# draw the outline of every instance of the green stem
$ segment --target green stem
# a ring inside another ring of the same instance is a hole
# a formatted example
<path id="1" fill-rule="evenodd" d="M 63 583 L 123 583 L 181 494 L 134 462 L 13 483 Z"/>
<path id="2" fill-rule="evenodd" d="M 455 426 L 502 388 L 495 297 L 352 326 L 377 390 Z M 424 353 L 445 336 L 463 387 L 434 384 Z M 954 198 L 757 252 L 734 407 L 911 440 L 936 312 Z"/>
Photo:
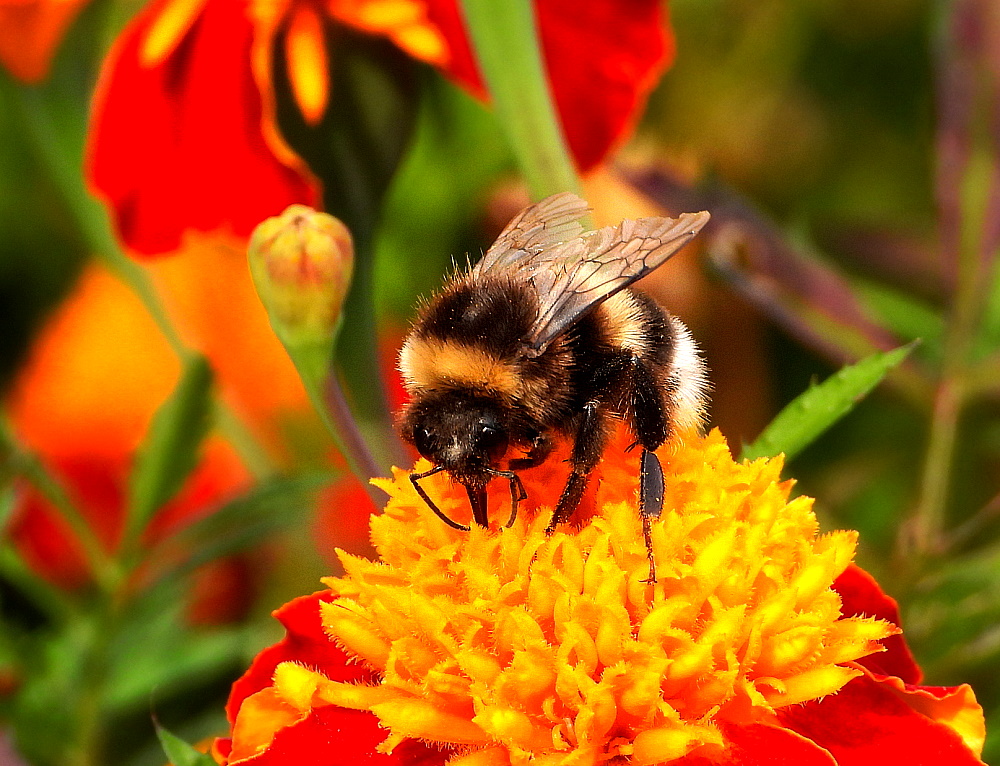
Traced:
<path id="1" fill-rule="evenodd" d="M 982 250 L 983 234 L 992 186 L 993 155 L 987 140 L 975 140 L 964 172 L 960 192 L 961 220 L 956 289 L 946 329 L 941 376 L 936 392 L 921 480 L 920 496 L 914 519 L 913 542 L 919 556 L 939 555 L 943 550 L 945 520 L 953 467 L 959 420 L 967 402 L 972 372 L 972 352 L 976 329 L 982 315 L 985 299 Z"/>
<path id="2" fill-rule="evenodd" d="M 501 4 L 491 0 L 462 0 L 462 6 L 477 60 L 486 82 L 494 108 L 526 179 L 532 197 L 538 199 L 563 191 L 580 192 L 580 184 L 557 119 L 541 56 L 532 3 L 528 0 L 509 0 Z"/>
<path id="3" fill-rule="evenodd" d="M 20 87 L 17 91 L 22 115 L 48 176 L 57 188 L 83 239 L 92 254 L 100 258 L 111 271 L 135 293 L 175 353 L 183 361 L 190 352 L 172 322 L 147 272 L 123 253 L 113 233 L 105 209 L 85 188 L 80 171 L 80 152 L 74 148 L 68 148 L 60 137 L 40 91 L 34 88 Z M 277 473 L 275 461 L 232 409 L 220 400 L 217 404 L 219 429 L 236 450 L 249 470 L 260 479 Z"/>
<path id="4" fill-rule="evenodd" d="M 326 346 L 306 345 L 284 344 L 297 370 L 313 405 L 347 462 L 352 473 L 360 480 L 376 507 L 382 506 L 384 499 L 370 483 L 370 479 L 384 475 L 385 471 L 376 460 L 369 448 L 348 405 L 335 370 L 332 365 L 331 353 Z"/>

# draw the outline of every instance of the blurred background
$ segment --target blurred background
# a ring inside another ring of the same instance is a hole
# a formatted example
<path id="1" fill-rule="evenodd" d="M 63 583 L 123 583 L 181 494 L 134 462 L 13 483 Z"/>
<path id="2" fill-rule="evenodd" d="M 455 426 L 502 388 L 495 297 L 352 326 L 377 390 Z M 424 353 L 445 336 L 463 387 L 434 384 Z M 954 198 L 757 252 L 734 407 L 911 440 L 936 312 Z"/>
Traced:
<path id="1" fill-rule="evenodd" d="M 847 364 L 920 338 L 920 344 L 874 393 L 789 463 L 797 491 L 815 497 L 822 528 L 860 530 L 859 560 L 900 603 L 907 637 L 931 684 L 971 683 L 987 712 L 987 731 L 1000 725 L 1000 406 L 1000 283 L 996 255 L 1000 232 L 1000 13 L 990 0 L 943 2 L 912 0 L 672 0 L 661 22 L 672 30 L 677 51 L 627 135 L 582 180 L 597 223 L 708 208 L 714 221 L 699 241 L 643 285 L 688 323 L 707 356 L 714 388 L 711 419 L 738 452 L 794 397 Z M 0 379 L 5 401 L 0 546 L 0 719 L 8 745 L 30 764 L 73 763 L 50 731 L 66 729 L 112 764 L 162 764 L 149 714 L 192 741 L 224 730 L 222 707 L 229 685 L 259 648 L 281 636 L 268 612 L 339 569 L 334 550 L 367 551 L 366 515 L 374 507 L 322 427 L 255 297 L 246 270 L 244 233 L 191 233 L 173 255 L 130 258 L 127 237 L 98 253 L 117 232 L 82 170 L 94 91 L 109 48 L 144 5 L 139 2 L 98 0 L 76 4 L 44 73 L 21 70 L 22 20 L 45 2 L 0 2 Z M 404 56 L 389 43 L 326 18 L 325 39 L 336 42 L 328 117 L 313 125 L 296 114 L 290 81 L 275 73 L 273 114 L 288 143 L 322 181 L 326 208 L 356 211 L 357 263 L 371 294 L 350 297 L 338 354 L 360 420 L 381 406 L 378 395 L 359 403 L 356 359 L 371 351 L 370 326 L 349 313 L 360 299 L 374 307 L 378 367 L 391 407 L 401 400 L 393 361 L 416 305 L 466 253 L 477 256 L 528 198 L 503 131 L 485 104 L 432 66 Z M 133 531 L 125 510 L 137 491 L 128 477 L 158 411 L 200 376 L 214 380 L 211 426 L 191 444 L 199 459 L 176 469 L 178 486 L 148 525 Z M 317 136 L 343 127 L 365 123 L 346 155 L 363 159 L 353 165 Z M 109 594 L 128 594 L 128 609 L 111 609 Z M 71 719 L 88 705 L 100 709 L 86 724 Z M 1000 741 L 992 738 L 983 759 L 997 761 Z M 109 555 L 125 539 L 132 558 Z M 366 207 L 350 197 L 370 186 Z"/>

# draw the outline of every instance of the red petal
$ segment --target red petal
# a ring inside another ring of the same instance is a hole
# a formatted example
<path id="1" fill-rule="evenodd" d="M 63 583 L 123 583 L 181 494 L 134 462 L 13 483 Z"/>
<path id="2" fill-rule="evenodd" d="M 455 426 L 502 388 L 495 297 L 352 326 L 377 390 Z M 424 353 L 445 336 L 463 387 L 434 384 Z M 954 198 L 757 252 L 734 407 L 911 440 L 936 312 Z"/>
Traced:
<path id="1" fill-rule="evenodd" d="M 378 753 L 376 749 L 389 733 L 379 726 L 377 717 L 370 713 L 331 706 L 314 710 L 304 721 L 279 730 L 265 751 L 259 755 L 238 762 L 255 766 L 287 766 L 291 764 L 307 764 L 314 766 L 430 766 L 443 763 L 451 756 L 447 752 L 429 747 L 417 741 L 409 740 L 401 744 L 389 755 Z"/>
<path id="2" fill-rule="evenodd" d="M 375 750 L 388 734 L 371 712 L 329 706 L 313 709 L 303 720 L 278 730 L 261 755 L 239 761 L 257 766 L 283 766 L 289 763 L 307 763 L 317 766 L 349 766 L 356 764 L 379 766 L 407 765 L 412 766 L 443 764 L 447 757 L 446 753 L 413 740 L 402 742 L 391 755 L 382 755 Z M 293 661 L 314 668 L 336 681 L 371 682 L 376 679 L 373 672 L 358 664 L 348 664 L 348 656 L 328 639 L 323 629 L 319 609 L 321 603 L 332 601 L 333 595 L 328 590 L 294 599 L 273 613 L 286 628 L 286 636 L 277 644 L 261 652 L 255 659 L 247 673 L 233 684 L 227 712 L 230 722 L 234 722 L 244 700 L 270 685 L 274 669 L 280 662 Z M 231 740 L 219 739 L 214 749 L 221 755 L 230 753 Z"/>
<path id="3" fill-rule="evenodd" d="M 674 56 L 673 39 L 662 12 L 664 5 L 660 0 L 592 0 L 582 3 L 577 0 L 537 0 L 537 15 L 545 58 L 554 97 L 568 143 L 580 170 L 589 170 L 603 160 L 607 154 L 627 137 L 644 108 L 647 97 Z"/>
<path id="4" fill-rule="evenodd" d="M 144 254 L 165 253 L 179 248 L 184 230 L 210 231 L 227 227 L 238 235 L 246 235 L 264 218 L 279 213 L 292 202 L 315 204 L 316 190 L 300 171 L 282 163 L 267 144 L 262 131 L 262 99 L 251 72 L 251 45 L 254 30 L 245 3 L 206 2 L 196 20 L 162 61 L 144 65 L 140 58 L 145 37 L 160 13 L 169 12 L 169 1 L 151 3 L 123 32 L 104 65 L 98 88 L 88 150 L 88 173 L 96 191 L 110 203 L 118 229 L 128 247 Z"/>
<path id="5" fill-rule="evenodd" d="M 780 711 L 778 717 L 783 725 L 810 739 L 833 754 L 839 766 L 883 766 L 887 763 L 898 763 L 910 766 L 981 766 L 981 762 L 954 729 L 927 716 L 917 710 L 889 684 L 882 683 L 870 676 L 866 675 L 853 680 L 837 693 L 820 700 Z"/>
<path id="6" fill-rule="evenodd" d="M 864 615 L 886 620 L 897 626 L 901 626 L 899 611 L 897 602 L 884 593 L 871 575 L 852 563 L 836 580 L 833 587 L 841 595 L 844 616 Z M 910 684 L 918 684 L 923 676 L 901 633 L 880 641 L 887 651 L 867 656 L 857 663 L 877 674 L 895 676 Z"/>
<path id="7" fill-rule="evenodd" d="M 583 3 L 573 0 L 536 0 L 536 15 L 543 53 L 555 102 L 571 152 L 581 170 L 589 170 L 602 161 L 613 148 L 627 138 L 659 77 L 672 60 L 674 50 L 673 39 L 660 0 L 593 0 Z M 463 21 L 454 0 L 428 0 L 428 15 L 448 41 L 451 58 L 445 73 L 481 98 L 484 90 L 469 44 Z"/>
<path id="8" fill-rule="evenodd" d="M 756 724 L 747 726 L 724 726 L 727 748 L 721 756 L 709 758 L 696 756 L 689 756 L 674 762 L 672 766 L 759 766 L 763 764 L 770 766 L 838 766 L 831 754 L 811 741 L 792 731 L 775 726 Z"/>
<path id="9" fill-rule="evenodd" d="M 373 681 L 375 677 L 372 671 L 357 663 L 349 664 L 349 657 L 328 638 L 323 629 L 319 608 L 320 603 L 332 601 L 333 596 L 330 591 L 322 591 L 297 598 L 281 607 L 272 614 L 286 627 L 286 635 L 281 641 L 258 654 L 245 674 L 233 684 L 226 711 L 230 721 L 234 722 L 240 706 L 245 698 L 271 685 L 274 670 L 280 662 L 292 661 L 314 668 L 334 681 Z"/>

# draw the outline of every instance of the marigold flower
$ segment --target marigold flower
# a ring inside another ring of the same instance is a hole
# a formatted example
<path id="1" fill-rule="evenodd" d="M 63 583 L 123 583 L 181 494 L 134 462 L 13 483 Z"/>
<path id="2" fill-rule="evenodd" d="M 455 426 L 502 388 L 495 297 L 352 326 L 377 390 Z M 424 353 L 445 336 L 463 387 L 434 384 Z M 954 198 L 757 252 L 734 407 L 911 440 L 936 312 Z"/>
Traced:
<path id="1" fill-rule="evenodd" d="M 111 207 L 125 243 L 137 253 L 152 254 L 176 251 L 185 230 L 209 231 L 224 229 L 245 237 L 259 221 L 294 203 L 317 204 L 317 181 L 283 138 L 277 126 L 272 58 L 282 56 L 296 104 L 306 123 L 317 124 L 329 105 L 330 91 L 326 27 L 332 22 L 364 33 L 388 38 L 413 58 L 433 65 L 478 96 L 485 95 L 455 0 L 254 0 L 155 0 L 139 13 L 118 39 L 103 68 L 96 96 L 87 160 L 90 182 Z M 569 0 L 538 0 L 536 14 L 554 96 L 573 154 L 582 170 L 596 165 L 629 130 L 658 77 L 672 56 L 673 46 L 659 0 L 594 0 L 582 4 Z"/>
<path id="2" fill-rule="evenodd" d="M 341 553 L 345 576 L 326 579 L 327 591 L 292 602 L 277 613 L 290 632 L 284 641 L 262 653 L 233 689 L 229 709 L 233 736 L 217 742 L 214 755 L 221 764 L 342 763 L 361 761 L 505 766 L 509 764 L 597 764 L 617 757 L 636 764 L 867 763 L 874 752 L 903 753 L 905 763 L 976 764 L 983 739 L 983 716 L 968 687 L 941 689 L 914 686 L 919 675 L 900 638 L 895 606 L 866 575 L 851 565 L 857 538 L 851 531 L 821 534 L 808 497 L 789 498 L 792 481 L 780 481 L 781 459 L 736 463 L 719 433 L 688 436 L 659 450 L 667 482 L 663 516 L 652 525 L 658 582 L 647 583 L 648 565 L 636 504 L 637 466 L 624 431 L 596 471 L 577 526 L 543 533 L 567 470 L 557 459 L 522 474 L 530 499 L 513 527 L 461 533 L 441 523 L 415 493 L 404 471 L 379 484 L 391 495 L 384 513 L 371 519 L 377 562 Z M 464 493 L 442 475 L 425 487 L 448 516 L 469 516 Z M 496 487 L 491 509 L 504 502 L 504 487 Z"/>

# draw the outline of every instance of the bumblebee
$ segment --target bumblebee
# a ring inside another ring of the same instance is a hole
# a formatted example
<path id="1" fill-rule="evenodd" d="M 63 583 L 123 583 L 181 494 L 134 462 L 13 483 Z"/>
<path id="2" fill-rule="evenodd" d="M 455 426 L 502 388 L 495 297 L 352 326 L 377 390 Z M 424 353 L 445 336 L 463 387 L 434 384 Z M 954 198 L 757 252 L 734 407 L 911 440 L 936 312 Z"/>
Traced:
<path id="1" fill-rule="evenodd" d="M 707 386 L 704 366 L 686 326 L 645 295 L 628 286 L 669 259 L 701 230 L 709 218 L 708 212 L 688 213 L 676 218 L 643 218 L 585 233 L 580 221 L 588 212 L 587 203 L 572 193 L 561 193 L 526 208 L 512 220 L 478 263 L 457 273 L 421 311 L 400 352 L 400 369 L 410 398 L 397 423 L 402 436 L 435 466 L 409 477 L 427 506 L 452 528 L 469 530 L 440 511 L 419 481 L 444 470 L 467 489 L 474 524 L 489 526 L 486 486 L 493 478 L 509 481 L 511 500 L 510 527 L 526 494 L 517 472 L 544 462 L 559 437 L 571 440 L 570 474 L 548 527 L 549 532 L 570 519 L 582 498 L 587 481 L 607 445 L 615 419 L 626 419 L 641 449 L 639 504 L 650 562 L 650 580 L 655 580 L 649 528 L 663 506 L 663 473 L 654 451 L 678 428 L 697 428 L 702 421 Z"/>

